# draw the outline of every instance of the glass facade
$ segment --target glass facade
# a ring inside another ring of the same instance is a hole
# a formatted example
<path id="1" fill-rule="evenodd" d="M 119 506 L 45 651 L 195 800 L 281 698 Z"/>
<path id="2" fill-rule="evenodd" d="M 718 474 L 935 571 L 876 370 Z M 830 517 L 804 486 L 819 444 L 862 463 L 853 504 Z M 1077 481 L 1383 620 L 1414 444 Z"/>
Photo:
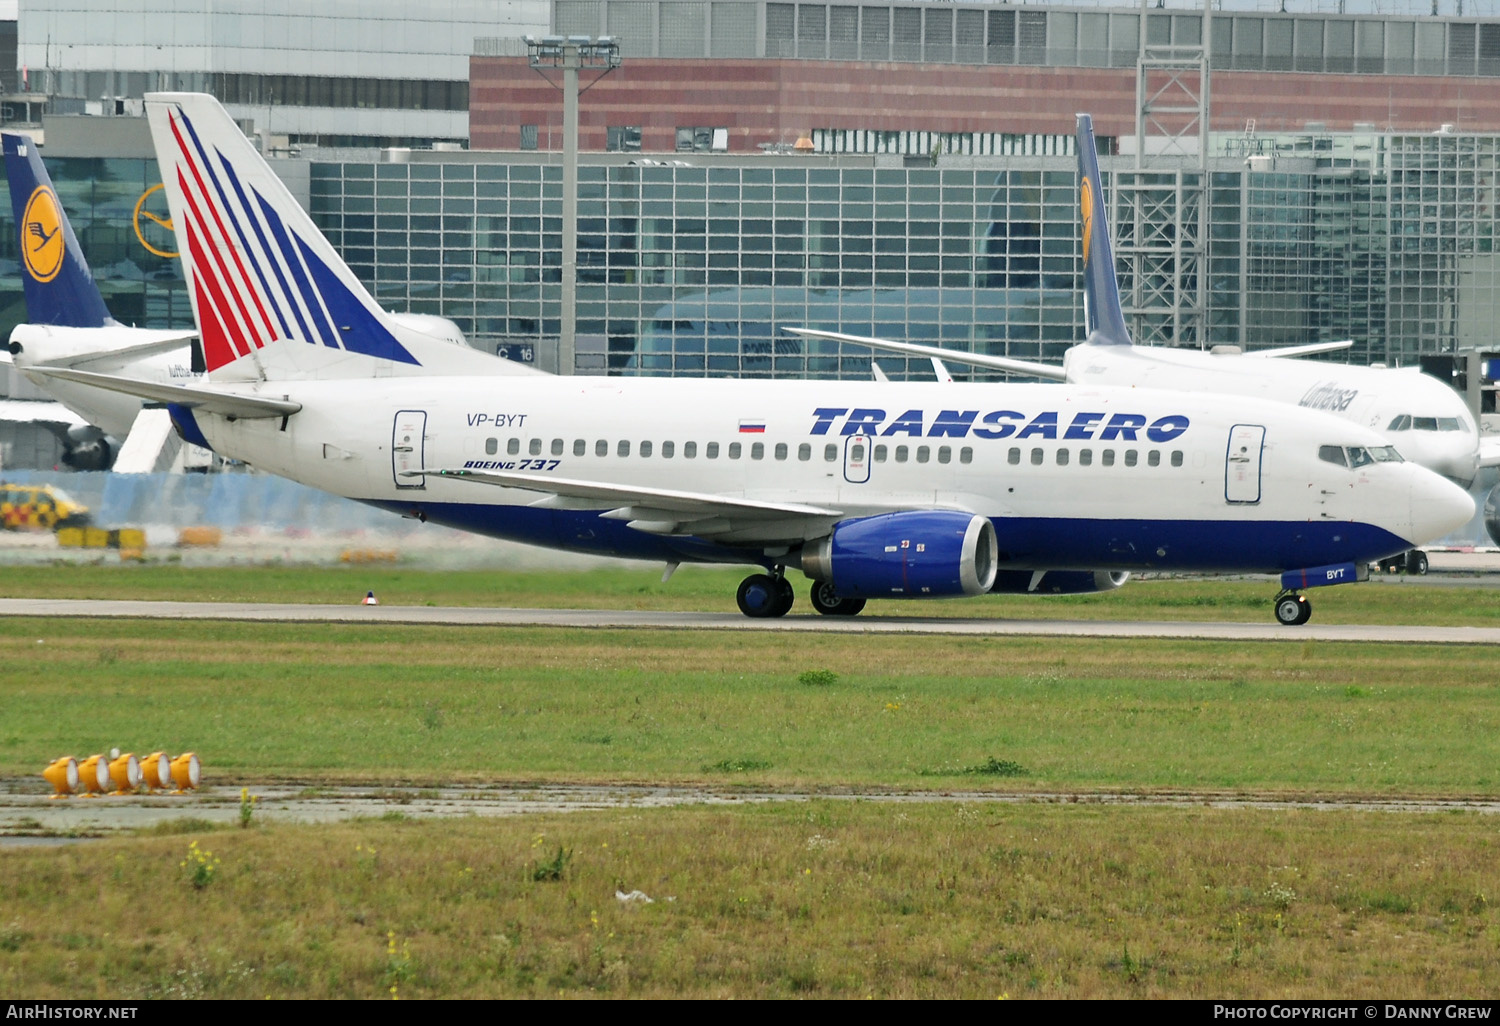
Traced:
<path id="1" fill-rule="evenodd" d="M 1070 157 L 975 157 L 953 166 L 877 166 L 900 158 L 715 158 L 690 167 L 621 157 L 580 168 L 577 351 L 595 358 L 579 366 L 619 374 L 863 377 L 871 373 L 868 352 L 801 342 L 778 329 L 798 325 L 918 341 L 1025 359 L 1055 360 L 1083 334 L 1074 168 Z M 1500 136 L 1363 134 L 1266 136 L 1250 167 L 1242 156 L 1216 158 L 1207 183 L 1206 341 L 1254 347 L 1353 338 L 1352 361 L 1412 364 L 1421 356 L 1491 344 L 1500 311 L 1500 257 L 1495 250 Z M 385 308 L 449 316 L 481 349 L 513 344 L 553 352 L 561 318 L 561 172 L 541 158 L 514 154 L 427 156 L 413 163 L 311 162 L 310 209 L 318 224 Z M 131 223 L 135 202 L 159 177 L 151 161 L 56 159 L 48 166 L 112 311 L 123 322 L 153 327 L 187 327 L 191 312 L 176 265 L 144 250 Z M 0 333 L 25 319 L 14 232 L 7 202 L 0 248 Z M 925 362 L 880 358 L 887 373 L 931 374 Z M 1107 189 L 1125 163 L 1105 160 Z"/>

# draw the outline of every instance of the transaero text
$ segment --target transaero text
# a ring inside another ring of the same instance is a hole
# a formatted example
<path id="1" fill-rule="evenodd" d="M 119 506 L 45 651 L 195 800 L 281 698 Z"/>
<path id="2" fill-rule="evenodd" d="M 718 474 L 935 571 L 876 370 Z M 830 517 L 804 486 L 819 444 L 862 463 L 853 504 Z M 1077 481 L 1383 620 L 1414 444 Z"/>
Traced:
<path id="1" fill-rule="evenodd" d="M 1145 415 L 1130 413 L 1079 412 L 1063 423 L 1057 411 L 1045 411 L 1031 415 L 1015 410 L 977 411 L 942 410 L 932 413 L 914 408 L 891 418 L 885 410 L 869 408 L 818 408 L 813 411 L 812 435 L 844 435 L 932 437 L 999 439 L 1033 439 L 1136 442 L 1142 432 L 1147 440 L 1158 443 L 1173 441 L 1188 430 L 1189 417 L 1174 413 L 1148 421 Z"/>

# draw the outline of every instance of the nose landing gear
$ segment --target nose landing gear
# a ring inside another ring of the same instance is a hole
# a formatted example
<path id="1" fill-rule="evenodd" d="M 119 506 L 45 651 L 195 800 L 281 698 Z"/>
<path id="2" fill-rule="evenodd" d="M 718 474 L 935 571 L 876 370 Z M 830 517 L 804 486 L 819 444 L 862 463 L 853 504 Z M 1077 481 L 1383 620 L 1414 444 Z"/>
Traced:
<path id="1" fill-rule="evenodd" d="M 1274 599 L 1274 611 L 1276 619 L 1283 625 L 1292 626 L 1305 624 L 1311 618 L 1312 608 L 1306 597 L 1295 591 L 1284 591 Z"/>

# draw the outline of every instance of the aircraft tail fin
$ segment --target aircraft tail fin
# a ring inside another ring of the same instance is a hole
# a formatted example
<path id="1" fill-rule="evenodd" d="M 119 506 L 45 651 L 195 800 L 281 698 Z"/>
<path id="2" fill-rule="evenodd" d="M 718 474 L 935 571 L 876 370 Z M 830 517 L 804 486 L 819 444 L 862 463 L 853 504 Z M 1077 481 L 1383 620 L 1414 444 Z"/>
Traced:
<path id="1" fill-rule="evenodd" d="M 217 100 L 203 93 L 155 93 L 146 95 L 147 112 L 209 375 L 227 380 L 337 378 L 437 374 L 514 374 L 519 366 L 467 347 L 438 340 L 396 320 L 377 304 Z"/>
<path id="2" fill-rule="evenodd" d="M 35 145 L 28 136 L 17 133 L 0 133 L 16 227 L 18 231 L 22 281 L 29 323 L 69 327 L 101 327 L 116 324 L 107 309 Z"/>
<path id="3" fill-rule="evenodd" d="M 1124 318 L 1101 183 L 1091 114 L 1076 114 L 1084 268 L 1085 321 L 1088 343 L 1099 345 L 1131 345 L 1132 341 Z"/>

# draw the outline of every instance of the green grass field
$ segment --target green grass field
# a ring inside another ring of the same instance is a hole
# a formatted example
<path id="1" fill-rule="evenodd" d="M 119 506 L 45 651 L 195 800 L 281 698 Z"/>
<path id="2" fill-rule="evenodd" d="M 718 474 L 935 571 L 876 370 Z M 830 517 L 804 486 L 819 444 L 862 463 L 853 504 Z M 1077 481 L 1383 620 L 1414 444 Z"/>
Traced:
<path id="1" fill-rule="evenodd" d="M 507 820 L 367 820 L 315 827 L 268 823 L 216 831 L 192 822 L 62 849 L 0 849 L 0 992 L 21 997 L 391 997 L 587 996 L 818 997 L 1497 997 L 1500 966 L 1496 822 L 1484 814 L 826 801 L 756 806 L 548 813 Z M 579 630 L 9 618 L 0 621 L 0 774 L 36 787 L 49 758 L 110 748 L 198 750 L 210 785 L 226 796 L 271 780 L 402 782 L 508 781 L 699 782 L 750 789 L 1237 793 L 1305 797 L 1495 797 L 1500 788 L 1500 686 L 1489 651 L 1480 647 L 812 635 L 790 639 L 751 632 Z M 387 603 L 723 607 L 736 573 L 684 571 L 664 589 L 643 573 L 546 576 L 332 570 L 65 567 L 0 580 L 10 595 L 353 601 L 373 586 Z M 1141 582 L 1104 597 L 980 601 L 1007 616 L 1263 618 L 1266 586 L 1241 582 Z M 1491 590 L 1380 584 L 1348 589 L 1347 617 L 1365 622 L 1493 622 Z M 644 890 L 654 904 L 622 905 L 615 891 Z"/>

